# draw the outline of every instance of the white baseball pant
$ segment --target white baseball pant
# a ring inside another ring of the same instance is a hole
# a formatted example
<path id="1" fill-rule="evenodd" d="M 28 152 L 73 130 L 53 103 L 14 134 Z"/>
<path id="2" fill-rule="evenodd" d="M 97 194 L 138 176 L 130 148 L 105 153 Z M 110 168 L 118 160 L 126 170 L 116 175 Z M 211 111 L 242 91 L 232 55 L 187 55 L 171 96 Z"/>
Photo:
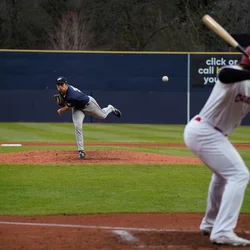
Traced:
<path id="1" fill-rule="evenodd" d="M 186 126 L 184 132 L 184 140 L 187 146 L 195 155 L 199 157 L 206 166 L 213 171 L 212 177 L 208 192 L 206 213 L 201 223 L 200 228 L 201 229 L 207 228 L 212 229 L 210 237 L 211 241 L 234 230 L 236 226 L 244 197 L 245 190 L 249 181 L 249 172 L 239 153 L 230 142 L 227 137 L 217 130 L 211 125 L 201 119 L 196 120 L 195 116 Z"/>
<path id="2" fill-rule="evenodd" d="M 77 109 L 73 108 L 72 111 L 72 119 L 74 124 L 75 130 L 75 134 L 78 151 L 83 150 L 84 150 L 84 142 L 82 128 L 84 119 L 86 114 L 87 114 L 99 119 L 105 119 L 114 109 L 113 105 L 108 105 L 108 106 L 102 109 L 97 102 L 93 97 L 89 96 L 90 100 L 88 104 L 84 109 Z"/>

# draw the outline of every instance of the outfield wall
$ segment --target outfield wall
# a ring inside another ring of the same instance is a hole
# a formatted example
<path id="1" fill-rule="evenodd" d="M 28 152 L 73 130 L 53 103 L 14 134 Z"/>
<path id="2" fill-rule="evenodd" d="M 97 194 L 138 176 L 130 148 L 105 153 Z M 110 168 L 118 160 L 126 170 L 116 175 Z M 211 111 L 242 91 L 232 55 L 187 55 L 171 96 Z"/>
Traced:
<path id="1" fill-rule="evenodd" d="M 221 54 L 207 53 L 137 53 L 115 52 L 111 53 L 99 52 L 26 51 L 1 51 L 0 52 L 0 66 L 2 72 L 0 76 L 0 91 L 2 103 L 7 107 L 3 109 L 0 121 L 46 122 L 71 122 L 70 112 L 59 117 L 56 112 L 58 106 L 54 103 L 53 95 L 56 91 L 55 80 L 60 75 L 67 77 L 69 83 L 95 98 L 102 107 L 110 103 L 122 110 L 123 116 L 120 120 L 111 115 L 105 121 L 99 121 L 91 117 L 86 117 L 85 122 L 127 123 L 184 124 L 201 109 L 210 93 L 216 78 L 216 73 L 220 67 L 226 64 L 235 64 L 239 58 L 239 53 L 225 53 Z M 163 75 L 167 75 L 170 80 L 166 84 L 160 80 Z M 242 124 L 250 124 L 250 119 L 246 118 Z"/>

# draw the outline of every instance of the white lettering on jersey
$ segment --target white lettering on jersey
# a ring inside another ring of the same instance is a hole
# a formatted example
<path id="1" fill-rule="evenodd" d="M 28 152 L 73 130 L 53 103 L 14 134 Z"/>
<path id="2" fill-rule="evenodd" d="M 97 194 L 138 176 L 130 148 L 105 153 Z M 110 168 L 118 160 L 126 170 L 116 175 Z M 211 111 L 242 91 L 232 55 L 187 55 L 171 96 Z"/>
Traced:
<path id="1" fill-rule="evenodd" d="M 74 87 L 71 85 L 71 87 L 74 91 L 78 92 L 81 92 L 78 88 Z"/>

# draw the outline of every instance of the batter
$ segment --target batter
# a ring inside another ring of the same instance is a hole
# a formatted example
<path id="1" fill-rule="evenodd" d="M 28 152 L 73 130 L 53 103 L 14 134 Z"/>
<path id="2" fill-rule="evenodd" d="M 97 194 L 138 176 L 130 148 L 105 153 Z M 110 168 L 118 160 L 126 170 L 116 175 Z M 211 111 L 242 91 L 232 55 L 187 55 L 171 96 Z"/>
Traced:
<path id="1" fill-rule="evenodd" d="M 99 119 L 105 119 L 111 112 L 118 117 L 121 117 L 121 113 L 118 109 L 111 105 L 109 105 L 102 109 L 94 98 L 82 92 L 78 89 L 68 84 L 66 77 L 61 76 L 56 79 L 56 86 L 62 98 L 62 104 L 59 99 L 58 104 L 64 106 L 56 111 L 60 116 L 64 112 L 72 109 L 72 119 L 74 124 L 76 141 L 80 159 L 85 159 L 86 157 L 84 150 L 84 143 L 82 129 L 82 124 L 84 119 L 87 114 Z"/>
<path id="2" fill-rule="evenodd" d="M 234 66 L 225 66 L 218 72 L 218 79 L 206 103 L 199 114 L 192 118 L 190 122 L 186 125 L 184 132 L 184 140 L 187 146 L 194 154 L 198 156 L 207 167 L 213 171 L 213 173 L 208 192 L 206 213 L 200 225 L 200 229 L 203 233 L 210 234 L 210 239 L 213 243 L 237 246 L 244 246 L 250 244 L 250 241 L 237 236 L 234 232 L 238 219 L 241 207 L 243 202 L 245 191 L 249 181 L 249 172 L 241 156 L 230 142 L 227 136 L 232 134 L 235 129 L 240 125 L 242 120 L 250 110 L 250 61 L 247 57 L 242 56 L 240 63 Z M 250 45 L 246 50 L 250 54 Z"/>

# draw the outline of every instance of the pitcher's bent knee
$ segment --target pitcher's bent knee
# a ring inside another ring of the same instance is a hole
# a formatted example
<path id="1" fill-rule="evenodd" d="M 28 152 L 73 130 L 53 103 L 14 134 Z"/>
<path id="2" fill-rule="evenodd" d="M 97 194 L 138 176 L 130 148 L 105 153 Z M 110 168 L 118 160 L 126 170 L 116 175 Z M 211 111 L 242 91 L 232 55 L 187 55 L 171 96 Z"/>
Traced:
<path id="1" fill-rule="evenodd" d="M 99 117 L 99 119 L 103 120 L 108 116 L 104 114 L 104 115 Z"/>
<path id="2" fill-rule="evenodd" d="M 96 119 L 97 118 L 101 120 L 104 120 L 107 116 L 109 114 L 103 113 L 99 113 L 101 114 L 95 114 L 93 115 Z"/>

